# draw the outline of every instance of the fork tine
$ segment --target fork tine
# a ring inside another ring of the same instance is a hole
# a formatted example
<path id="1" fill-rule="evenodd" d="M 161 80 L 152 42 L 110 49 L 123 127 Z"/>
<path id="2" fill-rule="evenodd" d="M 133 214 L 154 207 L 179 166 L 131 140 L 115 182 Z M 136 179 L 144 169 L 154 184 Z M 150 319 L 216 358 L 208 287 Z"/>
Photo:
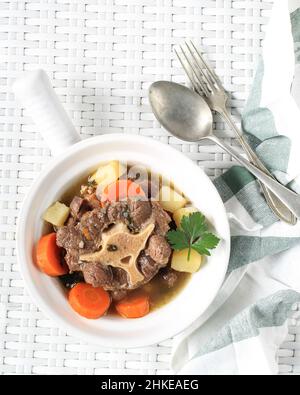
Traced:
<path id="1" fill-rule="evenodd" d="M 196 76 L 197 80 L 197 82 L 195 78 L 195 74 L 190 62 L 185 53 L 181 45 L 180 47 L 182 54 L 181 56 L 179 52 L 178 52 L 176 48 L 175 47 L 175 52 L 178 58 L 188 77 L 195 91 L 201 95 L 206 95 L 210 92 L 208 92 L 206 87 Z M 185 61 L 183 59 L 184 57 Z"/>
<path id="2" fill-rule="evenodd" d="M 213 84 L 204 72 L 202 68 L 197 61 L 197 60 L 194 55 L 193 52 L 187 42 L 186 41 L 186 46 L 190 54 L 190 56 L 193 62 L 189 61 L 197 79 L 201 79 L 206 86 L 207 87 L 208 87 L 212 92 L 214 83 Z M 187 55 L 186 56 L 188 59 Z M 209 91 L 208 94 L 210 93 Z"/>
<path id="3" fill-rule="evenodd" d="M 195 90 L 198 90 L 197 84 L 194 78 L 193 72 L 192 71 L 183 60 L 182 56 L 180 54 L 176 48 L 175 46 L 174 50 L 177 56 L 177 57 L 181 64 L 189 79 L 192 85 Z"/>
<path id="4" fill-rule="evenodd" d="M 194 41 L 189 41 L 198 57 L 205 67 L 208 73 L 211 78 L 213 83 L 221 90 L 224 90 L 223 86 L 219 78 L 214 71 L 208 64 L 193 42 Z"/>
<path id="5" fill-rule="evenodd" d="M 186 61 L 193 72 L 193 77 L 194 75 L 197 81 L 197 85 L 199 85 L 201 89 L 200 90 L 207 96 L 211 95 L 210 94 L 210 93 L 207 86 L 207 82 L 203 77 L 203 72 L 200 73 L 200 75 L 195 71 L 195 67 L 194 66 L 190 60 L 183 47 L 184 46 L 180 46 L 182 52 Z"/>

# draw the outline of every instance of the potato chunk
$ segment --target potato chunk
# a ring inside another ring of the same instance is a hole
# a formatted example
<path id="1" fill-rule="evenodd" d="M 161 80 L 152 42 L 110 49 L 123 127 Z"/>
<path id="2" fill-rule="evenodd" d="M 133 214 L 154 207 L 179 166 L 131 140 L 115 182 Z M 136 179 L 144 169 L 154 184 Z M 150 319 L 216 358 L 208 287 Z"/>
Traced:
<path id="1" fill-rule="evenodd" d="M 181 251 L 174 251 L 172 258 L 171 265 L 172 268 L 176 271 L 189 273 L 193 273 L 197 272 L 200 268 L 202 261 L 202 257 L 200 254 L 193 250 L 191 250 L 190 259 L 189 261 L 188 258 L 188 249 L 185 249 Z"/>
<path id="2" fill-rule="evenodd" d="M 186 207 L 176 210 L 173 214 L 173 218 L 175 222 L 177 227 L 179 228 L 180 227 L 181 221 L 183 217 L 188 216 L 193 213 L 198 212 L 198 210 L 194 207 Z"/>
<path id="3" fill-rule="evenodd" d="M 124 174 L 126 170 L 125 166 L 120 163 L 121 162 L 114 160 L 116 161 L 112 161 L 105 165 L 100 166 L 97 170 L 90 178 L 91 181 L 95 181 L 98 186 L 102 189 L 111 184 L 117 180 Z"/>
<path id="4" fill-rule="evenodd" d="M 162 186 L 159 193 L 159 201 L 164 210 L 174 213 L 177 210 L 184 207 L 187 203 L 187 200 L 180 194 L 168 186 Z"/>
<path id="5" fill-rule="evenodd" d="M 46 211 L 43 216 L 43 219 L 48 222 L 55 226 L 63 226 L 68 217 L 70 212 L 70 208 L 64 204 L 57 201 L 56 203 L 49 207 Z"/>

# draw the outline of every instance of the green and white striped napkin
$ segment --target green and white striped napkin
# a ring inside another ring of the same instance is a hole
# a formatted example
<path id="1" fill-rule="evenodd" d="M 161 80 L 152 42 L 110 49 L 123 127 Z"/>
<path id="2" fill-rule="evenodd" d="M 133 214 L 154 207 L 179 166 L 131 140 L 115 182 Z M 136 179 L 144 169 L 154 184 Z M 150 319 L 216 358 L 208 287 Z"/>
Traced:
<path id="1" fill-rule="evenodd" d="M 178 337 L 172 359 L 172 366 L 175 372 L 181 374 L 275 374 L 279 372 L 275 354 L 288 333 L 287 321 L 293 305 L 300 300 L 300 223 L 294 227 L 278 221 L 270 210 L 261 194 L 257 181 L 243 168 L 234 166 L 225 174 L 214 181 L 223 199 L 230 219 L 232 239 L 232 250 L 227 278 L 217 298 L 205 314 L 185 333 Z M 268 28 L 261 58 L 248 102 L 243 117 L 243 129 L 259 156 L 280 181 L 300 193 L 300 12 L 300 0 L 277 0 L 274 5 L 273 14 Z"/>

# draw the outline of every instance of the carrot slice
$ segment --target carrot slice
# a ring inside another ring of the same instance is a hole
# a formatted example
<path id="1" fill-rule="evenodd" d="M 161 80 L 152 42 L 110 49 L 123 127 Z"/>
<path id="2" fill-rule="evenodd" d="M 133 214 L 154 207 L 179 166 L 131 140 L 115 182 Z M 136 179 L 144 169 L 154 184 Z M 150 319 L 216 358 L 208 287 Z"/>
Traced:
<path id="1" fill-rule="evenodd" d="M 139 295 L 137 296 L 129 296 L 125 298 L 119 302 L 117 302 L 115 306 L 116 310 L 122 317 L 127 318 L 140 318 L 148 314 L 150 310 L 150 304 L 149 297 L 145 295 Z"/>
<path id="2" fill-rule="evenodd" d="M 114 201 L 118 201 L 124 198 L 131 197 L 145 197 L 146 196 L 141 186 L 130 180 L 123 180 L 119 180 L 105 187 L 102 194 L 101 198 L 101 202 L 105 202 L 108 201 L 112 202 Z"/>
<path id="3" fill-rule="evenodd" d="M 63 262 L 62 262 L 60 250 L 56 243 L 56 233 L 54 232 L 49 234 L 42 237 L 39 241 L 37 245 L 36 254 L 36 259 L 37 265 L 42 272 L 50 276 L 54 277 L 63 275 L 69 272 L 67 265 Z"/>
<path id="4" fill-rule="evenodd" d="M 111 300 L 109 294 L 102 287 L 95 288 L 91 285 L 86 283 L 79 283 L 73 287 L 69 293 L 68 299 L 71 306 L 78 314 L 86 318 L 91 319 L 97 319 L 104 315 L 108 309 L 110 305 Z"/>

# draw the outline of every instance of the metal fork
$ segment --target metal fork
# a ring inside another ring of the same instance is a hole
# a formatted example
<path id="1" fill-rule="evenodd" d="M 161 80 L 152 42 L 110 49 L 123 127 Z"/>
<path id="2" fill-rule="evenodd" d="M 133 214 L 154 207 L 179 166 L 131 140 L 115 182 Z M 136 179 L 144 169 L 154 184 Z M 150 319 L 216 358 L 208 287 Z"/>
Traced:
<path id="1" fill-rule="evenodd" d="M 208 104 L 212 110 L 220 114 L 220 115 L 228 125 L 236 134 L 240 142 L 250 161 L 261 170 L 273 178 L 274 177 L 258 157 L 246 140 L 243 134 L 235 124 L 227 108 L 228 96 L 220 80 L 212 69 L 208 65 L 199 51 L 191 41 L 185 42 L 185 46 L 180 45 L 181 53 L 175 48 L 175 52 L 187 75 L 195 91 L 206 99 Z M 269 206 L 278 218 L 290 224 L 294 225 L 297 223 L 297 219 L 281 200 L 274 195 L 262 182 L 261 184 L 262 190 Z"/>

